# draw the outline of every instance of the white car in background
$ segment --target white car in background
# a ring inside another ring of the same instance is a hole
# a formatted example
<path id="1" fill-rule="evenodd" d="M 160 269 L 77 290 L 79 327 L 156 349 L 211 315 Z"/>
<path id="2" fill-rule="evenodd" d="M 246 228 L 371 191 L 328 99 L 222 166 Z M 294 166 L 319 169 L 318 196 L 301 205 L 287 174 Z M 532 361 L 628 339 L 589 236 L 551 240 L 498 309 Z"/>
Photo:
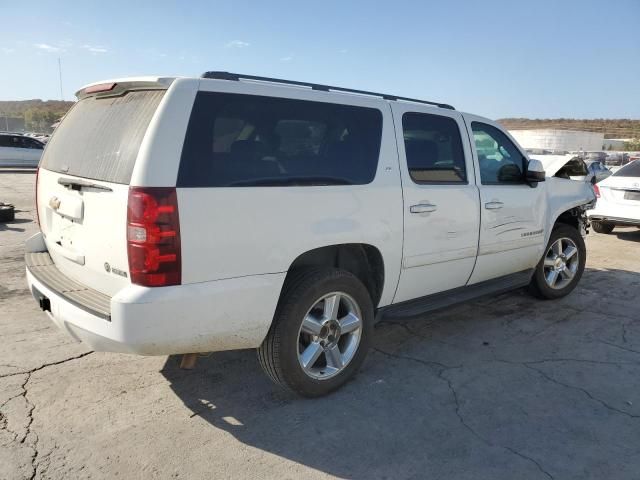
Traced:
<path id="1" fill-rule="evenodd" d="M 636 160 L 622 167 L 609 177 L 595 185 L 594 189 L 598 198 L 595 208 L 587 212 L 594 230 L 599 233 L 611 233 L 616 226 L 640 226 L 640 160 Z"/>
<path id="2" fill-rule="evenodd" d="M 38 140 L 19 134 L 8 134 L 0 133 L 0 167 L 22 167 L 37 168 L 44 149 L 44 143 Z"/>

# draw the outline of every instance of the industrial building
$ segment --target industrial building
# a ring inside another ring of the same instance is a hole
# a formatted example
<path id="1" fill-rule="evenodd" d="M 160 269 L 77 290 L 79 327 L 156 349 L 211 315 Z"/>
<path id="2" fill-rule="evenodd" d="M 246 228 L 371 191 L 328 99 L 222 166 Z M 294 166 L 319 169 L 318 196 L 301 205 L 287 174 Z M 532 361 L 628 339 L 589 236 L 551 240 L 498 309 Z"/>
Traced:
<path id="1" fill-rule="evenodd" d="M 527 149 L 542 149 L 554 151 L 602 151 L 604 142 L 604 134 L 595 132 L 552 129 L 524 129 L 522 130 L 509 130 L 510 134 L 514 137 L 521 146 Z"/>

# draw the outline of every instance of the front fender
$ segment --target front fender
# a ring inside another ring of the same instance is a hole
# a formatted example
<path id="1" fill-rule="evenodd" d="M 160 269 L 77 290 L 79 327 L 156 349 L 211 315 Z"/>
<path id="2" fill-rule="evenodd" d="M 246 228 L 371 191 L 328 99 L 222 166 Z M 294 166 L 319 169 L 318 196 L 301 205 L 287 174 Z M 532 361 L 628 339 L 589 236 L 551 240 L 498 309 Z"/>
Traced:
<path id="1" fill-rule="evenodd" d="M 584 213 L 588 208 L 592 208 L 596 198 L 591 184 L 587 182 L 552 177 L 546 179 L 548 184 L 546 189 L 547 195 L 547 224 L 545 230 L 545 245 L 547 244 L 552 230 L 559 217 L 564 213 L 576 209 L 576 215 L 580 216 L 577 220 L 587 227 L 586 216 Z M 586 228 L 584 228 L 582 233 L 586 235 Z"/>

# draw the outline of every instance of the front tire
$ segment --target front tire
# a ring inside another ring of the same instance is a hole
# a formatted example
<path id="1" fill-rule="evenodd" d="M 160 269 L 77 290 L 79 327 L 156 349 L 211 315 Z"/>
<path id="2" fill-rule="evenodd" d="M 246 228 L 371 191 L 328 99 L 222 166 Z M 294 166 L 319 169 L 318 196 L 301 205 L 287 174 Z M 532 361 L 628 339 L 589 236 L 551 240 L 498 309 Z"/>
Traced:
<path id="1" fill-rule="evenodd" d="M 611 234 L 615 226 L 613 224 L 605 222 L 599 221 L 592 221 L 591 224 L 592 227 L 595 232 L 603 234 Z"/>
<path id="2" fill-rule="evenodd" d="M 263 369 L 275 383 L 303 396 L 314 397 L 325 395 L 339 388 L 355 374 L 363 362 L 369 348 L 372 334 L 374 316 L 373 305 L 368 291 L 361 281 L 349 272 L 336 269 L 308 269 L 293 273 L 286 283 L 270 330 L 258 351 L 258 358 Z"/>
<path id="3" fill-rule="evenodd" d="M 545 253 L 536 268 L 530 284 L 530 291 L 536 296 L 543 299 L 556 299 L 566 296 L 575 288 L 583 273 L 586 261 L 586 249 L 584 241 L 578 230 L 568 225 L 560 224 L 553 229 Z"/>

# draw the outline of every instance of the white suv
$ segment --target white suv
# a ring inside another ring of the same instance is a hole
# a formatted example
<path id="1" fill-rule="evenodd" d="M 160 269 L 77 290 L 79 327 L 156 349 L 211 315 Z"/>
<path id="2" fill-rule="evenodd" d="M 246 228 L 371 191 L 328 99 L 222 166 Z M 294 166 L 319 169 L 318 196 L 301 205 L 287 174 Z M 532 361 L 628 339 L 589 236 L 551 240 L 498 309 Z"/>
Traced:
<path id="1" fill-rule="evenodd" d="M 77 92 L 79 100 L 58 127 L 47 146 L 38 172 L 36 201 L 41 233 L 28 240 L 26 259 L 28 284 L 41 307 L 59 327 L 96 350 L 159 355 L 257 348 L 262 366 L 274 381 L 304 396 L 319 396 L 339 387 L 360 367 L 370 344 L 375 320 L 387 315 L 411 316 L 483 295 L 526 286 L 543 299 L 566 296 L 580 280 L 585 264 L 585 208 L 595 200 L 590 184 L 562 178 L 545 178 L 540 162 L 528 159 L 524 151 L 496 122 L 456 111 L 448 105 L 362 91 L 211 71 L 201 78 L 132 78 L 93 84 Z"/>

